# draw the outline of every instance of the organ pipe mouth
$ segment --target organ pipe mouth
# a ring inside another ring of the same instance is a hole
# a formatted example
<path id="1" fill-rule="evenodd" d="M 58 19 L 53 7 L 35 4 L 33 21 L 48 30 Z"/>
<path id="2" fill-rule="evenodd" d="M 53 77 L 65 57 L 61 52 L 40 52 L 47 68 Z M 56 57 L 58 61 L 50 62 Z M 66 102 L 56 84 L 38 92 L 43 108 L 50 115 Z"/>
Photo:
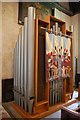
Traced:
<path id="1" fill-rule="evenodd" d="M 33 96 L 29 98 L 31 99 L 29 100 L 35 99 L 35 97 Z"/>

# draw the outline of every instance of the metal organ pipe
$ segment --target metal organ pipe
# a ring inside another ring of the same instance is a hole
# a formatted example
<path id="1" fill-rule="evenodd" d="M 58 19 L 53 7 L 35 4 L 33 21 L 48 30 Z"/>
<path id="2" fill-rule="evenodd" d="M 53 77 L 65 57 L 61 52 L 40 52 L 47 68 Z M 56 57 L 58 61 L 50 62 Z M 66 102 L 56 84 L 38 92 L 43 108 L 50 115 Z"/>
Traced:
<path id="1" fill-rule="evenodd" d="M 24 20 L 24 27 L 23 25 L 21 29 L 20 27 L 19 33 L 18 40 L 16 44 L 16 46 L 14 52 L 14 99 L 16 103 L 31 114 L 32 112 L 33 105 L 34 99 L 34 60 L 35 46 L 34 48 L 35 44 L 35 8 L 33 7 L 29 7 L 28 10 L 28 17 L 25 17 Z"/>
<path id="2" fill-rule="evenodd" d="M 16 103 L 16 48 L 14 48 L 14 100 Z"/>
<path id="3" fill-rule="evenodd" d="M 27 17 L 25 17 L 24 20 L 24 92 L 25 100 L 25 104 L 24 102 L 25 106 L 24 107 L 27 112 L 27 103 L 28 99 L 27 101 L 27 95 L 28 95 L 27 91 L 28 85 L 27 87 L 28 77 L 28 55 L 27 57 L 28 52 L 27 54 L 28 44 L 27 31 L 27 20 L 28 22 Z"/>
<path id="4" fill-rule="evenodd" d="M 16 101 L 18 105 L 18 99 L 19 101 L 18 94 L 18 42 L 17 40 L 16 47 Z"/>
<path id="5" fill-rule="evenodd" d="M 23 109 L 23 101 L 24 89 L 24 78 L 23 74 L 24 76 L 23 65 L 24 64 L 23 57 L 23 53 L 24 55 L 23 51 L 23 47 L 24 43 L 23 44 L 24 38 L 24 26 L 22 26 L 21 33 L 21 105 Z"/>
<path id="6" fill-rule="evenodd" d="M 28 110 L 30 114 L 32 112 L 32 108 L 34 99 L 34 54 L 35 50 L 34 52 L 35 38 L 35 8 L 33 7 L 29 7 L 28 10 Z"/>
<path id="7" fill-rule="evenodd" d="M 20 89 L 21 80 L 20 76 L 21 72 L 21 65 L 20 61 L 21 61 L 20 57 L 21 51 L 21 35 L 19 34 L 18 47 L 18 91 L 19 103 L 20 106 L 20 95 L 21 87 Z"/>

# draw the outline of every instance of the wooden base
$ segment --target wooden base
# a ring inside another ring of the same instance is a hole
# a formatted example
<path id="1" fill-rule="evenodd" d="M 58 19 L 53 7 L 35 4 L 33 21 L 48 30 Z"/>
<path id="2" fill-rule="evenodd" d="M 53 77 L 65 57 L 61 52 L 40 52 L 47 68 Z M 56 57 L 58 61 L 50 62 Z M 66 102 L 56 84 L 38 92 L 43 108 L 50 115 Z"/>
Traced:
<path id="1" fill-rule="evenodd" d="M 69 105 L 74 103 L 75 101 L 76 103 L 76 99 L 72 100 L 71 100 L 64 104 L 64 103 L 59 104 L 52 107 L 48 107 L 50 108 L 45 112 L 34 114 L 30 115 L 29 113 L 25 111 L 14 102 L 4 103 L 3 106 L 6 110 L 11 116 L 13 118 L 42 118 L 51 114 L 61 109 L 62 105 L 66 106 L 70 106 Z"/>

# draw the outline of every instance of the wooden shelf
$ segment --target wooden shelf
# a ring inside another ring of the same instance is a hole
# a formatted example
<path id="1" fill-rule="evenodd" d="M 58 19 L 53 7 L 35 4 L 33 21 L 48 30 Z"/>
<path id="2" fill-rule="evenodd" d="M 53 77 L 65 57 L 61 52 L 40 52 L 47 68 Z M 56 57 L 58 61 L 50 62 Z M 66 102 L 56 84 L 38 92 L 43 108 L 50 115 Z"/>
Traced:
<path id="1" fill-rule="evenodd" d="M 42 22 L 45 24 L 49 24 L 50 23 L 44 20 L 39 19 L 39 22 L 43 23 Z"/>
<path id="2" fill-rule="evenodd" d="M 59 26 L 63 34 L 66 34 L 66 27 L 64 26 L 66 26 L 64 21 L 61 20 L 53 16 L 50 16 L 50 27 L 54 26 L 52 25 L 56 23 L 54 22 L 58 22 L 58 26 Z"/>
<path id="3" fill-rule="evenodd" d="M 61 24 L 65 24 L 65 22 L 53 16 L 50 16 L 50 19 Z"/>
<path id="4" fill-rule="evenodd" d="M 34 106 L 40 106 L 44 104 L 48 104 L 48 101 L 44 100 L 45 101 L 37 102 L 38 103 Z"/>

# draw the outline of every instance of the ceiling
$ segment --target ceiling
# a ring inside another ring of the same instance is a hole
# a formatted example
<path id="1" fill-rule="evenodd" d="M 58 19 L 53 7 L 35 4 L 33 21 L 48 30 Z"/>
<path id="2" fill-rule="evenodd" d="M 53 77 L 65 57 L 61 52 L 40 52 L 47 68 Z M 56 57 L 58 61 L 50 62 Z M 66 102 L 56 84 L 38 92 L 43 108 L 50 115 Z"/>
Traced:
<path id="1" fill-rule="evenodd" d="M 80 13 L 80 1 L 78 2 L 71 2 L 69 3 L 70 9 L 73 13 L 74 14 Z"/>
<path id="2" fill-rule="evenodd" d="M 71 13 L 73 13 L 70 15 L 76 15 L 74 14 L 80 13 L 80 1 L 76 2 L 58 2 L 59 5 L 63 7 L 63 8 L 67 10 Z"/>
<path id="3" fill-rule="evenodd" d="M 76 0 L 78 2 L 45 2 L 41 3 L 52 9 L 56 8 L 65 13 L 68 15 L 72 16 L 78 13 L 80 13 L 80 1 L 78 0 Z M 72 0 L 68 0 L 70 1 Z M 57 1 L 58 1 L 59 0 L 57 0 Z M 74 1 L 75 1 L 75 0 L 74 0 Z"/>

